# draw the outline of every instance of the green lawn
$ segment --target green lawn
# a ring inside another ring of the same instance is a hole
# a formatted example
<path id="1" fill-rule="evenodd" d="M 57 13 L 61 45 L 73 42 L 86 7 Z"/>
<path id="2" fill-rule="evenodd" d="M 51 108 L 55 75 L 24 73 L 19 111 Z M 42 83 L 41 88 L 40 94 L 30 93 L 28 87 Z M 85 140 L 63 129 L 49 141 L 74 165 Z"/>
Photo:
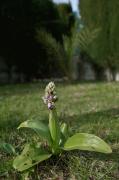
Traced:
<path id="1" fill-rule="evenodd" d="M 40 165 L 36 167 L 35 172 L 32 172 L 33 179 L 45 180 L 50 179 L 57 179 L 58 176 L 63 179 L 62 177 L 67 180 L 115 180 L 119 179 L 119 83 L 80 83 L 78 84 L 67 85 L 61 84 L 57 84 L 57 92 L 59 99 L 57 106 L 58 114 L 61 121 L 66 121 L 71 127 L 71 134 L 75 132 L 84 132 L 93 133 L 104 139 L 104 140 L 110 144 L 113 150 L 113 153 L 109 155 L 105 155 L 98 153 L 94 153 L 78 151 L 74 151 L 66 153 L 57 158 L 52 159 L 46 162 L 41 163 Z M 48 120 L 48 111 L 43 103 L 41 98 L 44 93 L 45 84 L 27 84 L 25 85 L 16 85 L 4 86 L 0 87 L 0 141 L 4 141 L 12 144 L 19 152 L 23 147 L 24 142 L 30 141 L 31 139 L 35 141 L 36 140 L 36 136 L 32 131 L 23 129 L 19 130 L 16 129 L 20 122 L 24 121 L 32 117 L 32 118 L 42 120 Z M 13 169 L 11 165 L 13 157 L 5 154 L 6 153 L 0 153 L 0 179 L 16 180 L 20 180 L 20 174 Z"/>

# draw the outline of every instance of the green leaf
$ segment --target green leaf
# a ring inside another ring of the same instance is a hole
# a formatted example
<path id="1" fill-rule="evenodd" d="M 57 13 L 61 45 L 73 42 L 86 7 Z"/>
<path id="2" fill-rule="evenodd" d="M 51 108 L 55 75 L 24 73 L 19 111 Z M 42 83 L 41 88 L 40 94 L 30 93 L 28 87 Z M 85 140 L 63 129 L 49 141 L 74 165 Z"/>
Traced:
<path id="1" fill-rule="evenodd" d="M 15 158 L 13 163 L 13 167 L 19 171 L 23 171 L 28 169 L 45 160 L 51 157 L 52 154 L 50 154 L 39 148 L 38 148 L 34 145 L 27 144 L 24 149 L 21 155 L 20 155 Z"/>
<path id="2" fill-rule="evenodd" d="M 68 137 L 68 127 L 66 123 L 62 123 L 60 127 L 60 130 L 61 132 L 59 145 L 62 146 L 64 144 Z"/>
<path id="3" fill-rule="evenodd" d="M 47 126 L 40 121 L 38 120 L 30 120 L 26 121 L 20 124 L 21 125 L 17 128 L 19 129 L 24 127 L 27 128 L 31 128 L 32 129 L 39 135 L 43 138 L 46 139 L 51 145 L 51 137 L 50 132 L 48 126 Z"/>
<path id="4" fill-rule="evenodd" d="M 85 133 L 78 133 L 74 135 L 67 140 L 64 145 L 64 150 L 68 150 L 67 151 L 76 149 L 85 150 L 98 152 L 105 153 L 111 153 L 112 151 L 109 145 L 101 139 L 98 137 L 94 135 Z"/>
<path id="5" fill-rule="evenodd" d="M 49 117 L 49 127 L 52 139 L 55 145 L 58 146 L 59 145 L 60 135 L 60 127 L 58 121 L 57 113 L 55 109 L 54 110 L 50 110 Z"/>
<path id="6" fill-rule="evenodd" d="M 61 132 L 66 139 L 68 136 L 68 125 L 65 123 L 63 123 L 60 128 Z"/>
<path id="7" fill-rule="evenodd" d="M 9 154 L 16 154 L 14 147 L 10 144 L 6 143 L 0 143 L 0 149 L 5 152 Z"/>

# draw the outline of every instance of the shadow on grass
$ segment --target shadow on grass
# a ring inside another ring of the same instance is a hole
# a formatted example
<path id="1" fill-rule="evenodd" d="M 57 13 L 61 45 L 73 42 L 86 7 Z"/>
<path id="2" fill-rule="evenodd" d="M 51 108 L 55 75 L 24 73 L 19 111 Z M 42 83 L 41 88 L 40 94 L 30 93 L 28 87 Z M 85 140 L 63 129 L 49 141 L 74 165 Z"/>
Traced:
<path id="1" fill-rule="evenodd" d="M 114 119 L 119 119 L 119 108 L 111 108 L 113 109 L 108 109 L 103 111 L 93 112 L 91 112 L 83 114 L 75 115 L 67 117 L 65 117 L 65 121 L 69 122 L 72 126 L 72 124 L 75 124 L 79 123 L 77 124 L 82 125 L 89 123 L 107 123 L 107 124 Z"/>
<path id="2" fill-rule="evenodd" d="M 118 129 L 119 119 L 119 108 L 111 108 L 113 109 L 108 109 L 103 111 L 93 112 L 88 113 L 79 115 L 70 116 L 65 118 L 66 122 L 68 122 L 69 126 L 73 128 L 72 129 L 71 134 L 74 134 L 74 132 L 81 132 L 94 134 L 100 137 L 106 141 L 107 143 L 111 144 L 113 152 L 110 155 L 106 154 L 91 152 L 79 152 L 79 156 L 80 154 L 80 153 L 89 158 L 97 159 L 99 160 L 110 161 L 119 162 L 119 133 Z"/>
<path id="3" fill-rule="evenodd" d="M 75 115 L 71 116 L 68 116 L 64 118 L 65 120 L 73 130 L 72 132 L 82 131 L 84 132 L 93 133 L 99 135 L 103 138 L 103 137 L 107 139 L 106 136 L 110 136 L 110 132 L 112 137 L 110 137 L 112 141 L 116 139 L 117 138 L 113 136 L 117 136 L 119 140 L 118 123 L 119 125 L 119 108 L 111 108 L 113 109 L 109 109 L 102 111 L 95 112 L 91 112 L 84 114 Z"/>
<path id="4" fill-rule="evenodd" d="M 4 116 L 0 116 L 0 130 L 2 130 L 6 129 L 10 131 L 12 131 L 12 130 L 17 128 L 21 122 L 26 121 L 24 120 L 29 120 L 30 118 L 30 117 L 29 113 L 27 116 L 27 114 L 23 114 L 20 112 L 10 112 L 7 114 L 2 115 Z M 35 122 L 35 119 L 44 121 L 45 125 L 47 122 L 47 117 L 43 116 L 45 117 L 36 116 L 32 116 L 31 118 L 33 118 Z"/>

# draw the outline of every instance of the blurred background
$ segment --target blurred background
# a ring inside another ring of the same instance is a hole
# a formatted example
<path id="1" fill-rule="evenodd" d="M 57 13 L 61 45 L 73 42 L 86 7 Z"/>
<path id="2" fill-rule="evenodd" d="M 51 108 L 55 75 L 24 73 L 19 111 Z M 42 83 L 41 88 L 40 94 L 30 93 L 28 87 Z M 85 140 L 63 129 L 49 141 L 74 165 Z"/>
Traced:
<path id="1" fill-rule="evenodd" d="M 103 0 L 40 0 L 1 0 L 0 3 L 0 84 L 15 83 L 32 82 L 52 78 L 60 80 L 69 80 L 92 81 L 98 80 L 115 81 L 119 81 L 119 21 L 118 23 L 119 15 L 119 0 L 114 1 L 110 0 L 107 1 Z"/>

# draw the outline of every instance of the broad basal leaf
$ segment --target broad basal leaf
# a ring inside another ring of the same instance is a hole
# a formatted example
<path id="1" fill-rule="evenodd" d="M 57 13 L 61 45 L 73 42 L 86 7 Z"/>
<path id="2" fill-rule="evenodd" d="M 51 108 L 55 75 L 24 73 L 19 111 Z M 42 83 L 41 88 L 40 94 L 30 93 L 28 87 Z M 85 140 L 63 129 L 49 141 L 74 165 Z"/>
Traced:
<path id="1" fill-rule="evenodd" d="M 17 156 L 14 161 L 13 163 L 13 167 L 19 171 L 23 171 L 28 169 L 37 164 L 51 157 L 52 154 L 50 154 L 47 152 L 46 152 L 43 150 L 34 146 L 34 145 L 27 144 L 24 149 L 21 155 Z"/>
<path id="2" fill-rule="evenodd" d="M 0 143 L 0 149 L 5 152 L 9 154 L 16 154 L 14 147 L 10 144 L 8 143 Z"/>
<path id="3" fill-rule="evenodd" d="M 54 144 L 58 145 L 59 144 L 60 136 L 60 126 L 59 126 L 57 114 L 55 109 L 51 110 L 50 109 L 49 118 L 49 127 L 52 139 L 54 143 Z"/>
<path id="4" fill-rule="evenodd" d="M 18 128 L 23 128 L 24 127 L 33 129 L 33 130 L 43 138 L 46 139 L 50 144 L 51 142 L 51 137 L 50 132 L 48 126 L 47 126 L 40 121 L 38 120 L 29 120 L 27 121 L 26 121 L 20 124 L 21 125 L 17 128 L 20 129 Z"/>
<path id="5" fill-rule="evenodd" d="M 76 149 L 85 150 L 98 152 L 107 153 L 111 153 L 112 151 L 109 145 L 101 139 L 98 137 L 94 135 L 85 133 L 78 133 L 74 135 L 67 140 L 64 145 L 64 150 L 72 150 Z"/>

